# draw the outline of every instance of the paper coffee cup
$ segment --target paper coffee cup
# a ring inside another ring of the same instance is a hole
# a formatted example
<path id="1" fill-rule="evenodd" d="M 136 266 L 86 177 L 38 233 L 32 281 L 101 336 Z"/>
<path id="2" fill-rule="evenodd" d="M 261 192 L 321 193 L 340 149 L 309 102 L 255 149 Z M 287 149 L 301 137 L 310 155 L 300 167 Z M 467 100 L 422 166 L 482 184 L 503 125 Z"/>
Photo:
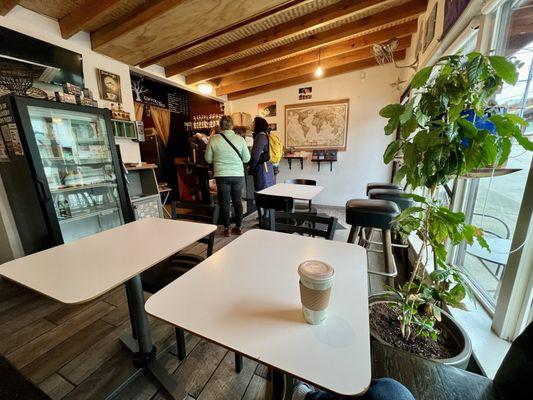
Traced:
<path id="1" fill-rule="evenodd" d="M 300 278 L 300 294 L 304 318 L 309 323 L 315 325 L 320 324 L 326 320 L 328 314 L 327 310 L 335 273 L 333 268 L 328 264 L 324 262 L 316 260 L 308 260 L 299 265 L 298 270 Z"/>

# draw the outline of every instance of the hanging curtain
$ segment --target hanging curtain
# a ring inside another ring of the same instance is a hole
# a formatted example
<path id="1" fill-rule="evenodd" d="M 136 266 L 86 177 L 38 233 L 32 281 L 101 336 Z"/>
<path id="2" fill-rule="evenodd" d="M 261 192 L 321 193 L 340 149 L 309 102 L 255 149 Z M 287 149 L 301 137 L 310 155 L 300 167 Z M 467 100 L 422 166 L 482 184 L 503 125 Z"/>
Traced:
<path id="1" fill-rule="evenodd" d="M 161 107 L 150 106 L 150 111 L 155 127 L 162 139 L 165 145 L 167 145 L 169 136 L 170 122 L 170 111 L 166 109 L 160 108 Z"/>
<path id="2" fill-rule="evenodd" d="M 143 120 L 143 116 L 144 104 L 140 102 L 135 101 L 134 103 L 135 119 L 136 120 L 138 121 L 142 121 Z"/>

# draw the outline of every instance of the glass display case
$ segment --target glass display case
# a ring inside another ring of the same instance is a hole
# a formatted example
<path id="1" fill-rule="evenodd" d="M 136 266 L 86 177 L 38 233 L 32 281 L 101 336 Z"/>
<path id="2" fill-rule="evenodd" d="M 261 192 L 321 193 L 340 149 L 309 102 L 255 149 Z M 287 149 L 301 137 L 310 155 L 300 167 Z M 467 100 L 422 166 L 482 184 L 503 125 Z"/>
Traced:
<path id="1" fill-rule="evenodd" d="M 9 154 L 9 160 L 0 164 L 0 174 L 4 183 L 25 252 L 30 253 L 50 246 L 73 241 L 120 225 L 132 219 L 120 163 L 115 145 L 109 110 L 12 96 L 0 98 L 1 123 L 12 121 L 6 125 L 11 129 L 3 129 L 3 139 Z M 26 227 L 31 224 L 31 229 Z"/>
<path id="2" fill-rule="evenodd" d="M 64 242 L 68 242 L 94 233 L 112 228 L 124 224 L 117 189 L 117 181 L 114 170 L 105 120 L 102 116 L 77 112 L 73 112 L 30 106 L 28 112 L 40 155 Z"/>

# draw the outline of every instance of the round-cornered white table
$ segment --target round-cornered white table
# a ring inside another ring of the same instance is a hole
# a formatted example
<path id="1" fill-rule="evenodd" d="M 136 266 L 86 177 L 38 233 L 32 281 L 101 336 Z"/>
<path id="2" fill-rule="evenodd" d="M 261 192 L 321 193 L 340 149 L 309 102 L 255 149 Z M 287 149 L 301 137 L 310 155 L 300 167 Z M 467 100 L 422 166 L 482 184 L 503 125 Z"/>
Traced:
<path id="1" fill-rule="evenodd" d="M 100 296 L 125 282 L 132 329 L 132 337 L 121 337 L 122 342 L 134 353 L 134 360 L 139 369 L 135 376 L 145 371 L 149 371 L 175 399 L 183 399 L 186 395 L 183 387 L 175 382 L 155 359 L 155 351 L 150 334 L 148 320 L 144 308 L 144 296 L 140 277 L 141 273 L 216 230 L 216 226 L 207 224 L 159 219 L 142 219 L 66 244 L 61 245 L 11 261 L 0 266 L 0 275 L 63 303 L 72 304 L 87 302 Z M 109 395 L 114 396 L 124 385 L 120 386 Z"/>
<path id="2" fill-rule="evenodd" d="M 257 193 L 276 196 L 289 197 L 300 200 L 305 200 L 310 201 L 315 197 L 323 190 L 323 186 L 317 186 L 296 184 L 279 183 L 264 189 Z"/>
<path id="3" fill-rule="evenodd" d="M 151 297 L 145 305 L 148 314 L 214 342 L 300 379 L 341 395 L 352 396 L 364 393 L 370 384 L 371 374 L 368 310 L 367 265 L 366 252 L 362 247 L 350 244 L 262 230 L 251 230 Z M 335 268 L 335 279 L 329 307 L 329 317 L 323 325 L 311 326 L 304 321 L 300 303 L 297 267 L 302 262 L 311 259 L 323 260 Z"/>

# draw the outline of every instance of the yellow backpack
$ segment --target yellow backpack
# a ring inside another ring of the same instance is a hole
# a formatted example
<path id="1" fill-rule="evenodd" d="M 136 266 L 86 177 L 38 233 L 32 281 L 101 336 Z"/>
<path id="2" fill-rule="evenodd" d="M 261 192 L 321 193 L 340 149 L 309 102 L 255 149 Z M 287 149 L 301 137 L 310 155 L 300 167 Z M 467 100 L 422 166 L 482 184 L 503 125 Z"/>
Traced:
<path id="1" fill-rule="evenodd" d="M 281 159 L 283 155 L 283 146 L 280 139 L 276 134 L 272 133 L 268 134 L 269 140 L 269 145 L 270 161 L 272 164 L 277 166 L 281 160 Z"/>

